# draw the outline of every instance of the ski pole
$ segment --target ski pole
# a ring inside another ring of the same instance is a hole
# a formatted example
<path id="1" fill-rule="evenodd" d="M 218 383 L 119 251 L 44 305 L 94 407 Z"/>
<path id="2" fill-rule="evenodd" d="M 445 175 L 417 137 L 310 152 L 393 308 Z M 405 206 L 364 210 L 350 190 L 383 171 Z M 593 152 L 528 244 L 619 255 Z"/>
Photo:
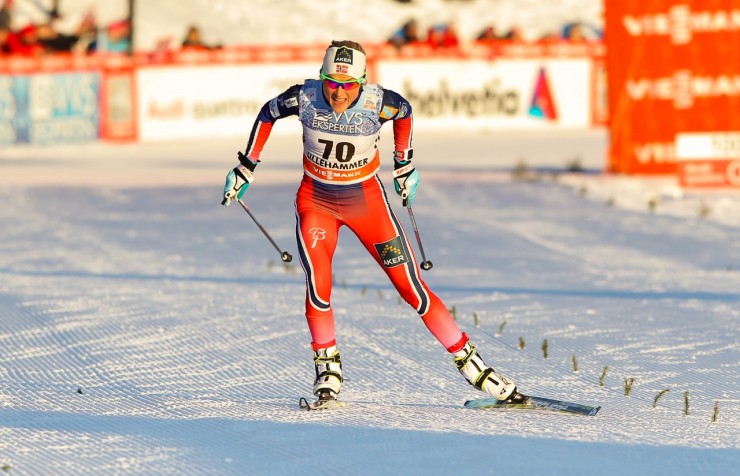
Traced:
<path id="1" fill-rule="evenodd" d="M 245 203 L 241 199 L 237 199 L 238 202 L 255 223 L 274 247 L 281 255 L 282 261 L 287 263 L 292 261 L 292 256 L 286 251 L 282 251 L 266 230 L 257 220 Z"/>
<path id="2" fill-rule="evenodd" d="M 430 270 L 433 266 L 433 262 L 426 260 L 426 259 L 420 236 L 413 212 L 411 207 L 407 201 L 407 193 L 405 190 L 402 194 L 403 204 L 407 208 L 408 212 L 419 248 L 422 258 L 422 262 L 420 267 L 425 270 Z"/>

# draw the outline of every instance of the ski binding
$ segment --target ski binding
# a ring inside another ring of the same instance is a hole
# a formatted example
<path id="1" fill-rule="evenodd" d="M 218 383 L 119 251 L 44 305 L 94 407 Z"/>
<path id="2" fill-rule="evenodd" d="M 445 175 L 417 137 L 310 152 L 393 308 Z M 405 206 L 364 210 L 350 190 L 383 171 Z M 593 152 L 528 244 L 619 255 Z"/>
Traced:
<path id="1" fill-rule="evenodd" d="M 334 409 L 344 407 L 345 403 L 338 400 L 331 392 L 326 391 L 324 392 L 320 392 L 317 400 L 309 402 L 306 398 L 302 397 L 299 400 L 299 407 L 303 410 L 310 411 L 315 410 Z"/>

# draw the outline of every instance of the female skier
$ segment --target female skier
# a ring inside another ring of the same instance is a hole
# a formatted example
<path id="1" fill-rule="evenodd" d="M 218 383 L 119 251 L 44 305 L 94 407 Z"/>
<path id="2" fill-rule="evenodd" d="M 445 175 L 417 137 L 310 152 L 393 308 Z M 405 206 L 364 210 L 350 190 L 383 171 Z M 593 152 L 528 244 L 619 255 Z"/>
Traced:
<path id="1" fill-rule="evenodd" d="M 506 400 L 516 395 L 516 384 L 486 365 L 466 335 L 459 329 L 444 303 L 427 286 L 421 277 L 419 267 L 406 235 L 390 206 L 378 174 L 380 163 L 378 144 L 381 126 L 392 120 L 395 146 L 393 179 L 395 191 L 402 197 L 403 206 L 412 206 L 419 183 L 419 175 L 412 162 L 412 107 L 406 99 L 397 93 L 366 81 L 366 53 L 361 45 L 352 41 L 333 41 L 326 51 L 320 71 L 320 79 L 308 79 L 302 84 L 293 86 L 269 101 L 263 106 L 252 128 L 245 153 L 238 153 L 240 163 L 227 174 L 223 203 L 228 206 L 233 198 L 241 199 L 253 179 L 253 173 L 275 120 L 297 115 L 303 130 L 303 175 L 295 203 L 297 224 L 296 231 L 300 260 L 306 276 L 305 314 L 312 341 L 316 373 L 313 389 L 320 405 L 335 400 L 342 387 L 343 375 L 341 360 L 336 341 L 334 317 L 330 299 L 332 287 L 332 258 L 335 251 L 340 227 L 348 226 L 382 268 L 403 299 L 415 309 L 428 329 L 452 356 L 456 366 L 469 383 L 499 400 Z"/>

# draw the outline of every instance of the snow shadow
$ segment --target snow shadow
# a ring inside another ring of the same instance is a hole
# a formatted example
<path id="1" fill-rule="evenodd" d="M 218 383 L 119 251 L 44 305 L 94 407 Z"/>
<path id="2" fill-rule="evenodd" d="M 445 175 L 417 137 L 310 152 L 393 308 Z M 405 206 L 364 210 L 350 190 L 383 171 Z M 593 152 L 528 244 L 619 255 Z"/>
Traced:
<path id="1" fill-rule="evenodd" d="M 593 443 L 555 439 L 525 438 L 505 434 L 505 428 L 492 428 L 492 434 L 466 434 L 457 429 L 439 432 L 398 429 L 383 429 L 310 422 L 289 423 L 212 418 L 188 419 L 165 419 L 142 416 L 111 416 L 56 412 L 37 412 L 3 408 L 0 412 L 0 421 L 11 439 L 15 429 L 21 434 L 29 432 L 71 432 L 86 437 L 114 460 L 130 438 L 178 451 L 172 457 L 187 459 L 187 467 L 195 471 L 207 470 L 214 474 L 298 474 L 330 465 L 334 474 L 402 474 L 407 475 L 458 474 L 465 471 L 466 461 L 490 459 L 490 474 L 501 474 L 501 464 L 513 469 L 518 474 L 559 474 L 582 475 L 639 474 L 668 475 L 682 474 L 732 473 L 740 462 L 740 452 L 736 449 L 707 449 L 676 446 L 660 446 Z M 34 465 L 33 457 L 17 455 L 17 470 Z M 102 442 L 107 439 L 116 442 L 106 451 Z M 296 410 L 296 420 L 309 417 Z M 80 459 L 85 455 L 69 456 Z"/>

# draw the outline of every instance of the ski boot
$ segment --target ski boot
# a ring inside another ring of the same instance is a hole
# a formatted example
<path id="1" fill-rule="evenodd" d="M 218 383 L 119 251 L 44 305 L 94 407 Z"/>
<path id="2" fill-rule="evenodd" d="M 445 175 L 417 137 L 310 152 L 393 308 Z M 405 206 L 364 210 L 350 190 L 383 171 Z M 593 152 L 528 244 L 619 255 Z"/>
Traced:
<path id="1" fill-rule="evenodd" d="M 313 410 L 340 407 L 344 404 L 336 399 L 340 391 L 343 381 L 343 375 L 340 354 L 335 345 L 329 347 L 315 350 L 314 355 L 316 378 L 313 387 L 313 393 L 319 399 L 309 403 L 305 399 L 301 399 L 300 404 L 301 408 L 308 410 Z"/>
<path id="2" fill-rule="evenodd" d="M 459 371 L 471 385 L 497 399 L 502 401 L 515 400 L 517 395 L 516 384 L 511 380 L 496 373 L 494 369 L 487 366 L 478 353 L 474 346 L 470 342 L 466 342 L 463 348 L 453 353 L 454 357 L 454 361 Z"/>

